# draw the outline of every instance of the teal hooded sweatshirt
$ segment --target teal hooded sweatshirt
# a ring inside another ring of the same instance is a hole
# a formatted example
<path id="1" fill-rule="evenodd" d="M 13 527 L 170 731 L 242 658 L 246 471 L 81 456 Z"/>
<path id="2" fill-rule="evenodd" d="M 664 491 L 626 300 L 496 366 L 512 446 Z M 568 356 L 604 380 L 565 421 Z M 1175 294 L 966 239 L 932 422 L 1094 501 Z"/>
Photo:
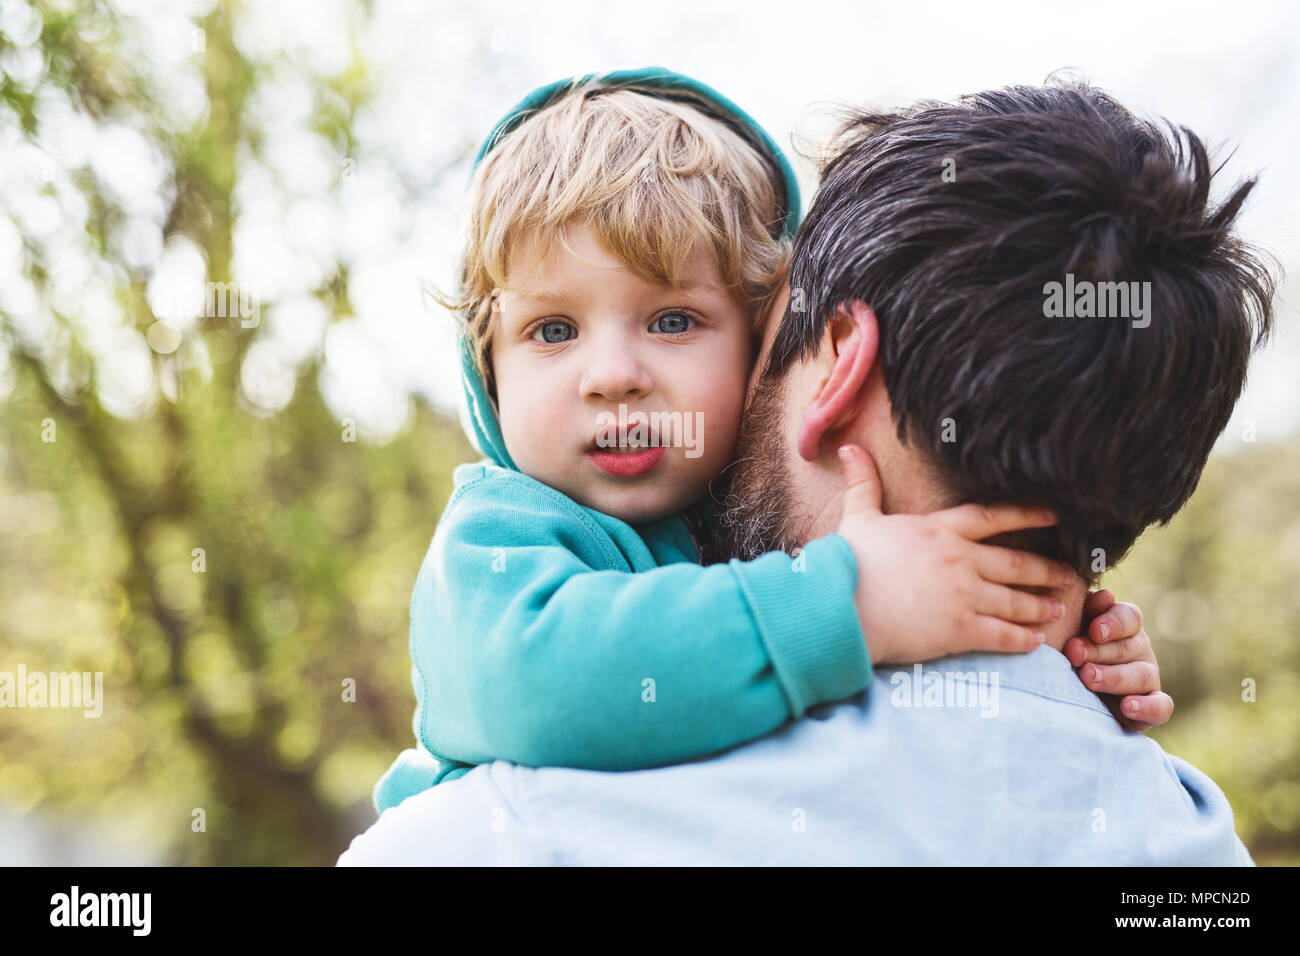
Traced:
<path id="1" fill-rule="evenodd" d="M 872 670 L 854 602 L 858 564 L 848 542 L 837 533 L 811 541 L 794 560 L 783 552 L 707 565 L 683 514 L 635 526 L 578 503 L 517 469 L 502 438 L 497 415 L 463 335 L 460 342 L 466 408 L 461 422 L 483 460 L 454 468 L 454 487 L 416 580 L 410 611 L 417 748 L 405 750 L 375 786 L 373 797 L 379 811 L 494 758 L 531 766 L 561 766 L 615 771 L 646 768 L 700 757 L 764 735 L 815 704 L 848 697 L 868 686 Z M 786 185 L 786 234 L 792 236 L 799 219 L 799 189 L 787 160 L 771 138 L 742 110 L 704 84 L 660 67 L 604 74 L 601 83 L 704 98 L 727 121 L 767 152 L 781 170 Z M 475 159 L 475 166 L 502 135 L 573 82 L 569 79 L 533 91 L 494 128 Z M 708 501 L 692 511 L 708 523 L 717 519 Z"/>

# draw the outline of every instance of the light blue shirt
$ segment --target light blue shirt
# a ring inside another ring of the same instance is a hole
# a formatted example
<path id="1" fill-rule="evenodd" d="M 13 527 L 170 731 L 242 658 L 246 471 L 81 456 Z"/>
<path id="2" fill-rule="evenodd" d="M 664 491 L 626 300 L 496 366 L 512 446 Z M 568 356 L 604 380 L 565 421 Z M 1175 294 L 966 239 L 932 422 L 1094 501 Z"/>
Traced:
<path id="1" fill-rule="evenodd" d="M 392 807 L 340 857 L 340 865 L 451 864 L 667 864 L 1254 865 L 1234 831 L 1232 811 L 1222 792 L 1207 776 L 1145 736 L 1123 730 L 1098 698 L 1084 687 L 1063 655 L 1045 645 L 1030 655 L 955 656 L 928 665 L 878 669 L 869 690 L 845 702 L 823 705 L 766 737 L 709 758 L 662 768 L 619 773 L 518 766 L 498 761 Z"/>

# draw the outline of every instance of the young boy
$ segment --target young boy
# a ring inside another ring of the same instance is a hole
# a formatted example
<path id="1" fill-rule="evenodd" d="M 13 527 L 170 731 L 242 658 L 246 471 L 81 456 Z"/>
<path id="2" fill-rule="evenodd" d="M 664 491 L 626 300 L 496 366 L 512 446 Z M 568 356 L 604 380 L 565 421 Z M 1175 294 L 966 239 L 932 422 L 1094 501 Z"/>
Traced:
<path id="1" fill-rule="evenodd" d="M 1073 581 L 1073 571 L 1058 562 L 976 543 L 999 532 L 1053 523 L 1041 510 L 1018 507 L 938 512 L 914 535 L 872 582 L 872 594 L 889 593 L 893 607 L 862 599 L 861 567 L 884 535 L 864 534 L 857 523 L 808 543 L 796 557 L 775 551 L 752 561 L 713 562 L 707 548 L 715 520 L 713 491 L 732 458 L 761 324 L 785 276 L 800 209 L 797 183 L 781 150 L 743 111 L 708 87 L 666 70 L 649 68 L 554 84 L 532 93 L 493 130 L 476 158 L 461 292 L 450 304 L 459 318 L 469 432 L 486 460 L 455 468 L 455 485 L 416 583 L 410 611 L 417 748 L 405 751 L 374 788 L 379 811 L 487 760 L 612 770 L 642 768 L 699 757 L 762 735 L 815 704 L 851 696 L 867 686 L 873 662 L 903 663 L 976 650 L 1029 652 L 1043 639 L 1031 626 L 1060 616 L 1061 602 L 1020 588 L 1060 589 Z M 982 624 L 954 640 L 950 621 L 974 613 Z M 888 612 L 901 605 L 917 608 L 903 629 Z"/>

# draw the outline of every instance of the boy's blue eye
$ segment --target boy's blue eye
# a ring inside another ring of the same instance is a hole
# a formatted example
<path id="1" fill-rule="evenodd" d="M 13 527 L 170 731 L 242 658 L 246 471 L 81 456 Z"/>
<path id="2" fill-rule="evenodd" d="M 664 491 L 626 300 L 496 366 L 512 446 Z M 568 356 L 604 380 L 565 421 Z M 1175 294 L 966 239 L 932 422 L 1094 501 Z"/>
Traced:
<path id="1" fill-rule="evenodd" d="M 689 316 L 684 313 L 668 313 L 657 318 L 652 325 L 652 331 L 655 325 L 666 322 L 668 327 L 659 329 L 659 331 L 670 333 L 678 333 L 688 331 L 691 320 Z"/>
<path id="2" fill-rule="evenodd" d="M 562 329 L 572 329 L 571 323 L 559 320 L 544 322 L 531 336 L 535 339 L 539 331 L 544 341 L 549 344 L 555 344 L 565 341 L 572 336 L 562 334 Z"/>

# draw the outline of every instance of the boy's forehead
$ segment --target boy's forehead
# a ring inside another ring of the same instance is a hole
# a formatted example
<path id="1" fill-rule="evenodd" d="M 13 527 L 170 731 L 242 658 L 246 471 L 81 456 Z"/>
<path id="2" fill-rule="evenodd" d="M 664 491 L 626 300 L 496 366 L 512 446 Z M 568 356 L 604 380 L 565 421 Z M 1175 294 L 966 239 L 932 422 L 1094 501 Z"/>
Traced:
<path id="1" fill-rule="evenodd" d="M 587 226 L 566 229 L 564 234 L 541 238 L 535 232 L 523 235 L 511 246 L 507 276 L 507 290 L 519 297 L 538 302 L 566 300 L 591 294 L 593 280 L 610 279 L 624 286 L 648 293 L 668 292 L 689 297 L 728 293 L 712 256 L 706 248 L 698 247 L 681 263 L 676 286 L 657 276 L 647 274 L 620 257 Z"/>

